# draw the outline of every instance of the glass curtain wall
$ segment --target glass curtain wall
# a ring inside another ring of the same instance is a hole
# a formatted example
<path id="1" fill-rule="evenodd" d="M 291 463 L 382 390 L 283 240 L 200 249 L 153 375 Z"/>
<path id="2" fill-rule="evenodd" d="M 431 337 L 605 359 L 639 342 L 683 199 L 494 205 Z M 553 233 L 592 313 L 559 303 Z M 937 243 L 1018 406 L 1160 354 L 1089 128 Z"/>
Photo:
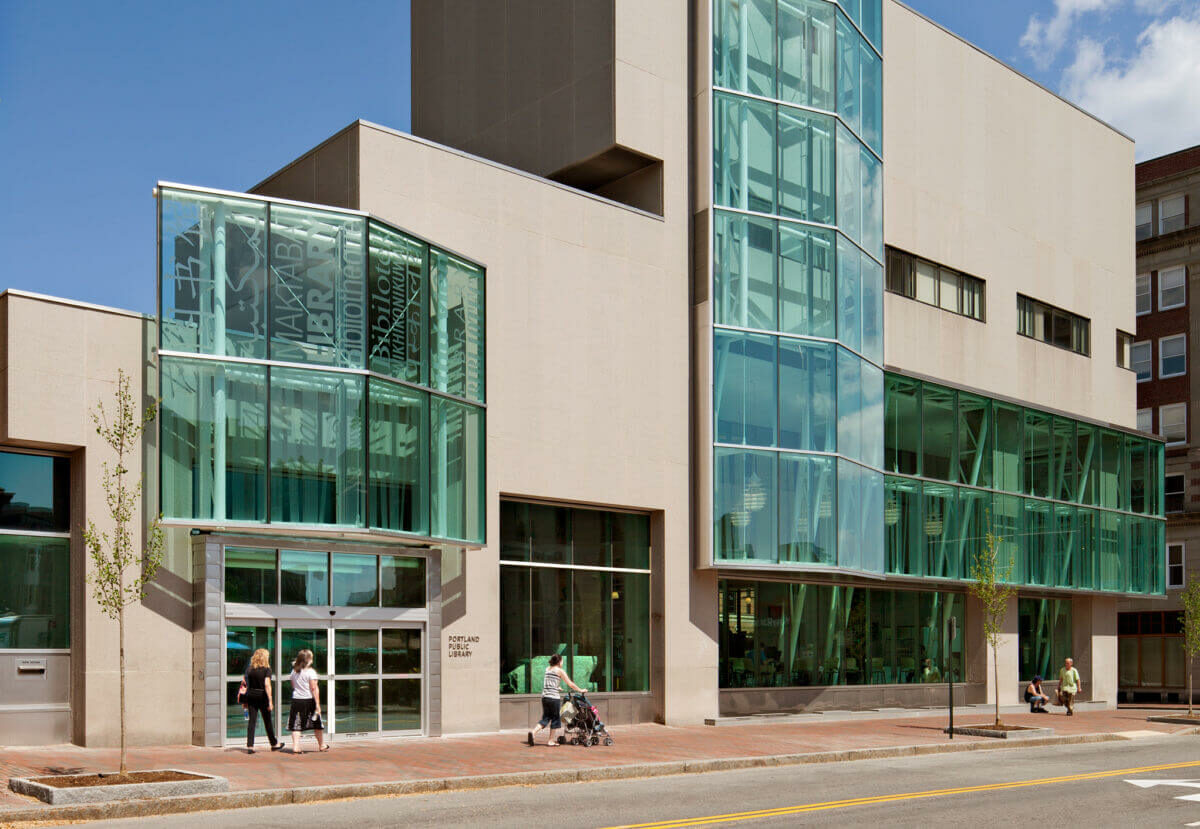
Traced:
<path id="1" fill-rule="evenodd" d="M 643 514 L 613 512 L 510 501 L 501 501 L 500 686 L 501 694 L 538 694 L 551 654 L 562 655 L 564 668 L 579 686 L 595 692 L 649 692 L 650 552 L 649 517 Z"/>
<path id="2" fill-rule="evenodd" d="M 1163 502 L 1158 482 L 1163 478 L 1163 443 L 899 375 L 887 374 L 884 413 L 886 479 L 883 514 L 887 541 L 886 572 L 897 575 L 955 579 L 969 579 L 970 565 L 992 531 L 1004 549 L 1002 558 L 1013 562 L 1010 580 L 1023 585 L 1157 595 L 1165 590 Z"/>
<path id="3" fill-rule="evenodd" d="M 169 518 L 365 527 L 478 543 L 484 540 L 484 268 L 361 214 L 167 187 L 160 188 L 161 488 L 163 514 Z"/>
<path id="4" fill-rule="evenodd" d="M 1018 602 L 1018 615 L 1019 674 L 1023 682 L 1027 682 L 1038 674 L 1047 680 L 1055 679 L 1065 658 L 1073 656 L 1071 599 L 1020 598 Z"/>
<path id="5" fill-rule="evenodd" d="M 721 688 L 786 687 L 933 683 L 964 678 L 965 593 L 892 590 L 847 586 L 722 580 L 719 584 L 719 682 Z M 947 641 L 947 619 L 957 618 L 956 639 Z"/>
<path id="6" fill-rule="evenodd" d="M 713 218 L 714 560 L 787 566 L 820 565 L 882 573 L 885 555 L 883 532 L 883 319 L 880 1 L 858 0 L 851 7 L 818 0 L 718 0 L 714 3 Z"/>

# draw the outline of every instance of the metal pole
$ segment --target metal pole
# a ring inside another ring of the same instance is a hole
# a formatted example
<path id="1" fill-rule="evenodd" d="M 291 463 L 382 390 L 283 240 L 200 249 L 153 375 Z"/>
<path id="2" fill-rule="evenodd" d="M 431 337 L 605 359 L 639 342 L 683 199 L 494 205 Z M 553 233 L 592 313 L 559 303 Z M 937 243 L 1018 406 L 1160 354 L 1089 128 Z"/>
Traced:
<path id="1" fill-rule="evenodd" d="M 948 703 L 949 713 L 949 734 L 951 741 L 954 737 L 953 698 L 953 657 L 952 650 L 957 631 L 957 620 L 955 616 L 951 616 L 948 620 L 948 642 L 944 652 L 944 657 L 949 657 L 949 663 L 946 670 L 948 679 L 949 697 Z"/>

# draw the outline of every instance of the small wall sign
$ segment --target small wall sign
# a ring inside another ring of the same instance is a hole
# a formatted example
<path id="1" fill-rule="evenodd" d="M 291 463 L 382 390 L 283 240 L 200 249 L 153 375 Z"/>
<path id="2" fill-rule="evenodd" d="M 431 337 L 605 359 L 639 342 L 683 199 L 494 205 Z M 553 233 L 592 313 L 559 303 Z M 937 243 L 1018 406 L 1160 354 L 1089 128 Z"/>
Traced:
<path id="1" fill-rule="evenodd" d="M 478 635 L 457 634 L 453 634 L 448 637 L 448 651 L 447 656 L 451 659 L 459 659 L 470 658 L 473 654 L 474 646 L 479 643 L 480 639 Z"/>

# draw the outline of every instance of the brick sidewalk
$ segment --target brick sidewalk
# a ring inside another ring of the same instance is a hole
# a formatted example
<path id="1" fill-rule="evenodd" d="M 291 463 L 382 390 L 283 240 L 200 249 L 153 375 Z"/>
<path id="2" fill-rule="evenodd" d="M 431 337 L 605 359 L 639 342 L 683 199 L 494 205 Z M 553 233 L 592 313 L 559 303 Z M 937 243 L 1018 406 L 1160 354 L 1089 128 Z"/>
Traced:
<path id="1" fill-rule="evenodd" d="M 525 746 L 524 732 L 427 739 L 334 742 L 331 752 L 317 754 L 314 740 L 306 739 L 304 756 L 269 752 L 262 740 L 254 756 L 242 750 L 168 746 L 129 749 L 130 769 L 180 768 L 228 777 L 233 790 L 286 789 L 326 785 L 457 777 L 566 768 L 610 767 L 645 763 L 750 757 L 946 743 L 944 716 L 926 716 L 917 718 L 860 720 L 823 723 L 760 723 L 727 727 L 639 725 L 612 729 L 614 747 Z M 118 751 L 61 746 L 50 748 L 8 748 L 0 751 L 0 777 L 115 770 Z M 1150 710 L 1126 709 L 1116 711 L 1082 712 L 1071 718 L 1060 715 L 1004 714 L 1006 722 L 1053 727 L 1056 736 L 1148 731 L 1170 734 L 1190 727 L 1147 722 Z M 6 784 L 0 795 L 0 823 L 5 809 L 43 805 L 38 801 L 11 793 Z M 991 718 L 973 711 L 970 715 L 956 713 L 956 725 L 989 723 Z M 955 743 L 999 742 L 985 738 L 955 738 Z"/>

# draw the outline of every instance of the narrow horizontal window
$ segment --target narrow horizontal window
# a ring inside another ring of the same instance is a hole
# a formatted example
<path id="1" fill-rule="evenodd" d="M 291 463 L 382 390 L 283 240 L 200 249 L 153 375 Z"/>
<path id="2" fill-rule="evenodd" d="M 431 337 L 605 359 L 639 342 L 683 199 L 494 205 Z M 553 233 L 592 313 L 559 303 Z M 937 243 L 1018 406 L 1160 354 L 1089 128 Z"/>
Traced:
<path id="1" fill-rule="evenodd" d="M 1023 295 L 1017 296 L 1018 323 L 1018 334 L 1028 337 L 1086 356 L 1090 356 L 1090 320 L 1084 317 L 1055 307 Z"/>
<path id="2" fill-rule="evenodd" d="M 888 291 L 960 315 L 981 321 L 985 320 L 985 281 L 980 279 L 911 255 L 893 248 L 887 248 L 887 274 L 886 279 Z"/>

